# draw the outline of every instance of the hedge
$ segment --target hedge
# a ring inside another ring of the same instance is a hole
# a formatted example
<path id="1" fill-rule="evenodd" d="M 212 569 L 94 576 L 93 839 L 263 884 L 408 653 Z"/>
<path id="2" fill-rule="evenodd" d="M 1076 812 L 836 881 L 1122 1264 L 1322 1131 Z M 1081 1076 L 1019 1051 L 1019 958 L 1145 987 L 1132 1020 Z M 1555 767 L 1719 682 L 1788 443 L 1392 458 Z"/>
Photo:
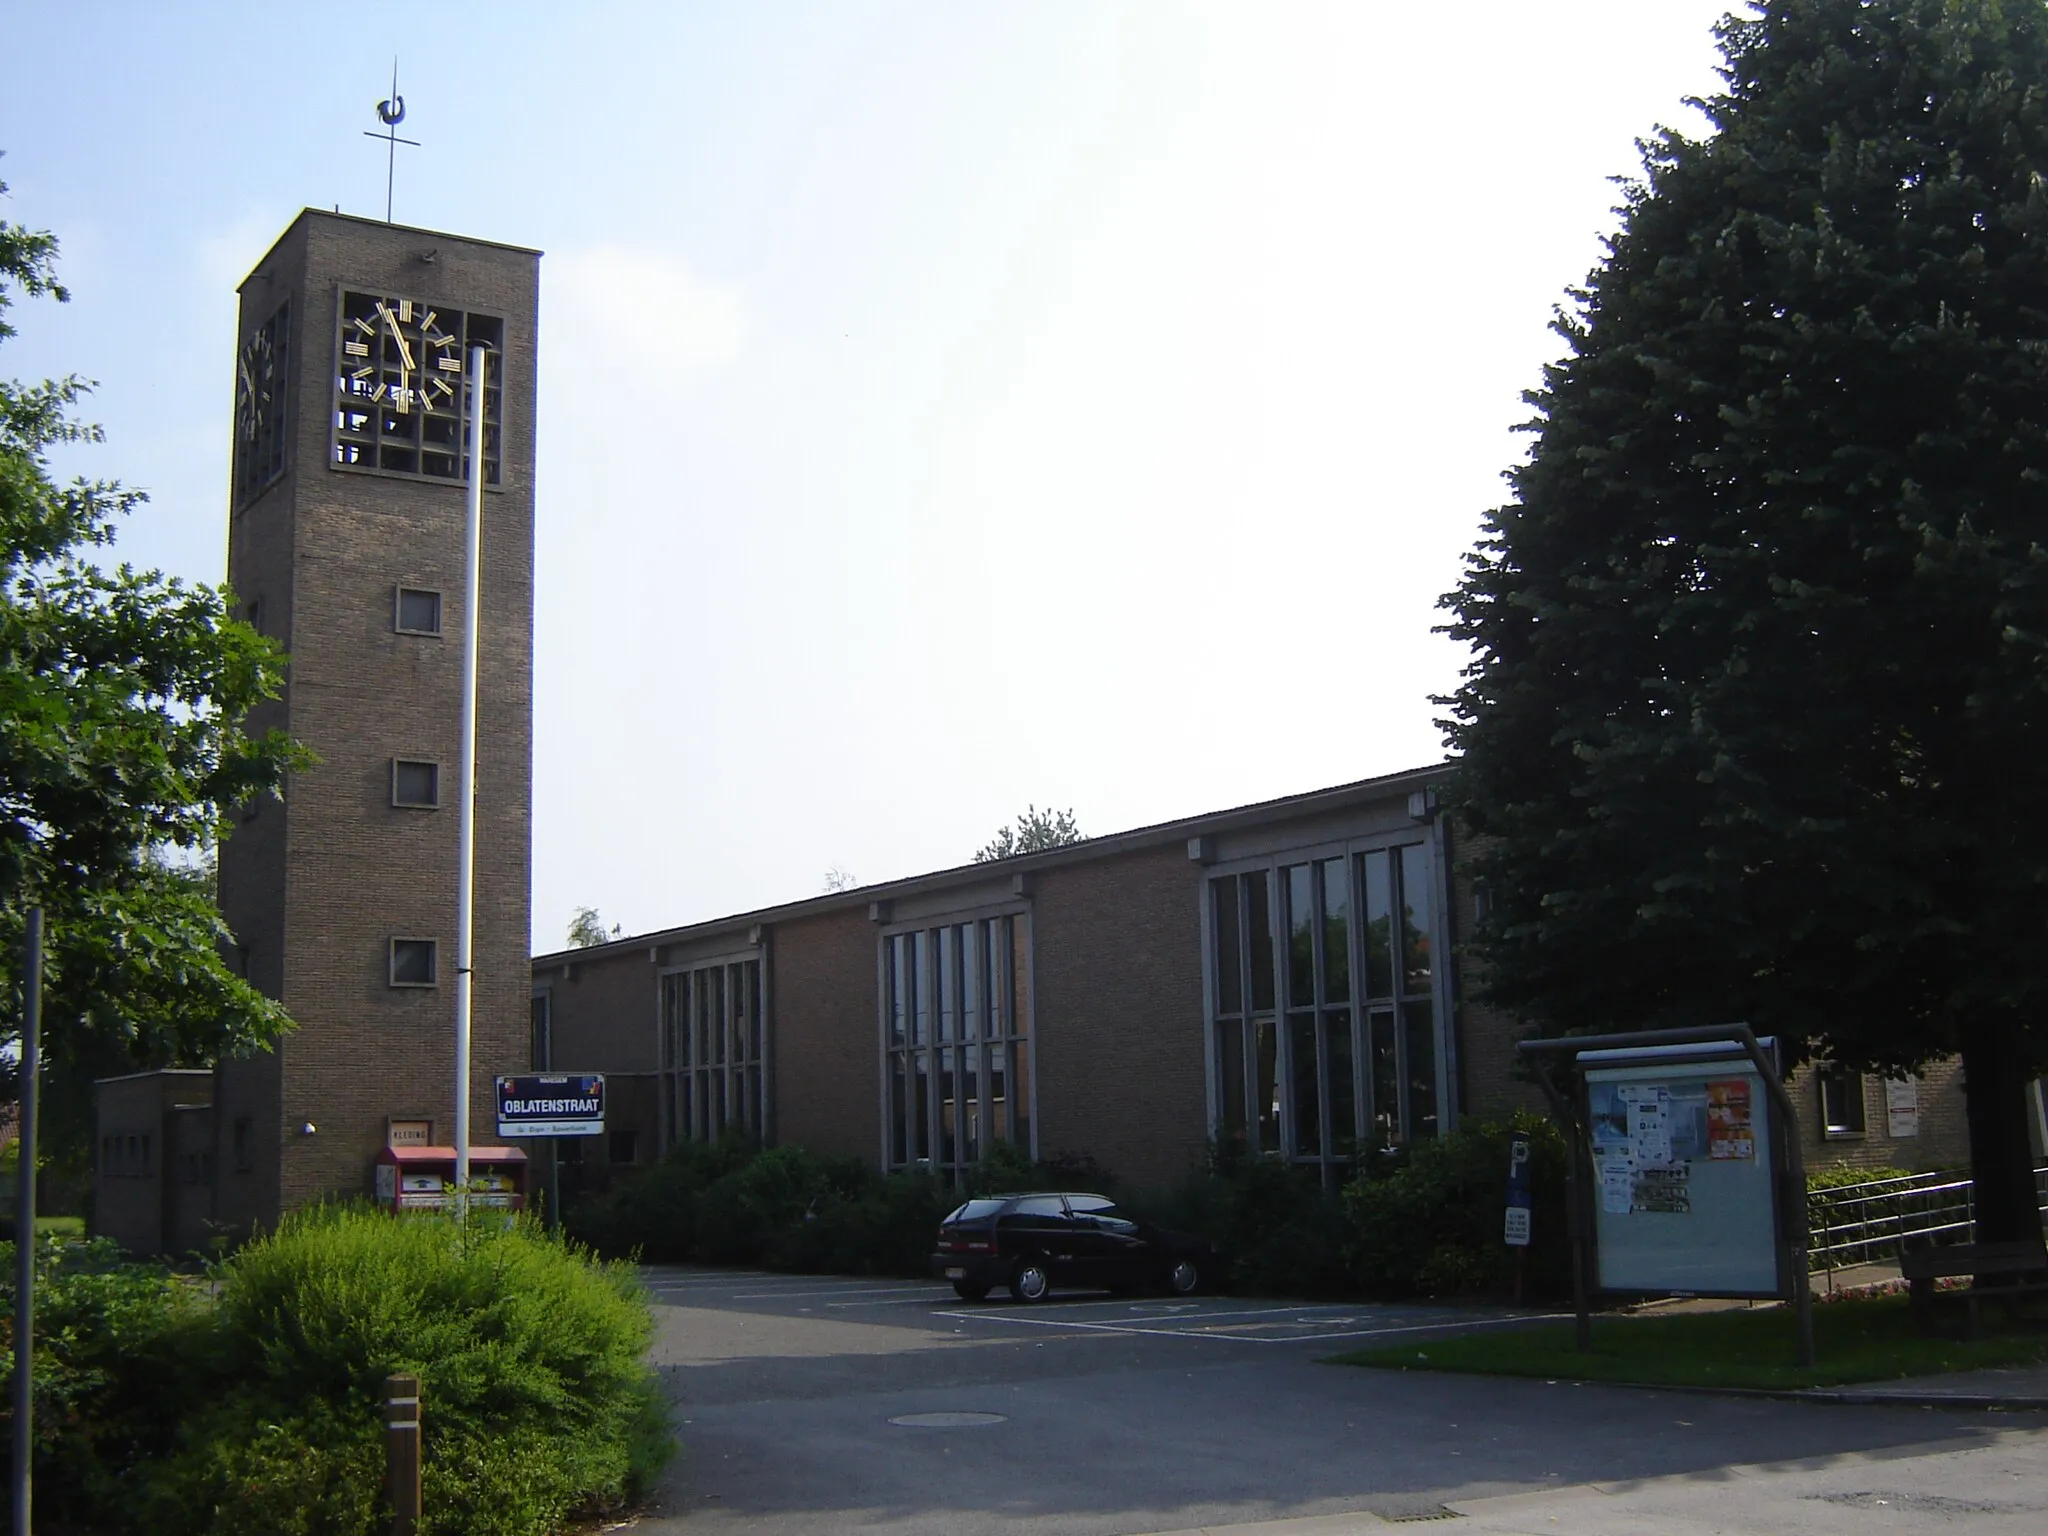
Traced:
<path id="1" fill-rule="evenodd" d="M 37 1506 L 49 1518 L 107 1531 L 245 1536 L 365 1536 L 383 1529 L 381 1398 L 386 1374 L 411 1370 L 423 1381 L 425 1536 L 546 1536 L 579 1519 L 619 1508 L 647 1487 L 671 1447 L 664 1406 L 644 1358 L 652 1317 L 635 1275 L 522 1223 L 394 1218 L 359 1206 L 304 1211 L 216 1266 L 202 1283 L 157 1266 L 122 1263 L 111 1244 L 45 1245 L 38 1251 Z"/>
<path id="2" fill-rule="evenodd" d="M 1327 1191 L 1314 1171 L 1225 1147 L 1168 1193 L 1124 1202 L 1163 1225 L 1209 1239 L 1225 1258 L 1220 1283 L 1234 1291 L 1279 1295 L 1498 1296 L 1512 1291 L 1519 1262 L 1528 1298 L 1562 1295 L 1570 1288 L 1564 1211 L 1562 1138 L 1546 1119 L 1526 1112 L 1501 1121 L 1470 1123 L 1448 1137 L 1362 1153 L 1358 1178 Z M 802 1272 L 923 1277 L 939 1221 L 966 1195 L 1022 1189 L 1112 1190 L 1115 1176 L 1086 1158 L 1063 1157 L 1035 1164 L 1004 1143 L 971 1172 L 963 1192 L 922 1172 L 880 1173 L 858 1158 L 821 1156 L 794 1145 L 765 1149 L 730 1136 L 714 1144 L 683 1144 L 632 1183 L 566 1213 L 572 1233 L 601 1252 L 656 1261 L 743 1265 Z M 1510 1136 L 1518 1131 L 1533 1138 L 1534 1243 L 1521 1261 L 1502 1241 Z"/>

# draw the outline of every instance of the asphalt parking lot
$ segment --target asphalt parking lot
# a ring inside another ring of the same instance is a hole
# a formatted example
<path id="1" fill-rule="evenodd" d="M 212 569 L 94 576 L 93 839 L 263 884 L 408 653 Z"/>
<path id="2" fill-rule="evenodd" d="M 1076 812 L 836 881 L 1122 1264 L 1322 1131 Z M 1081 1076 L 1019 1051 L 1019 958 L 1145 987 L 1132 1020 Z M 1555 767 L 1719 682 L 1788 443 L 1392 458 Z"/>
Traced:
<path id="1" fill-rule="evenodd" d="M 1116 1298 L 1090 1293 L 1056 1293 L 1045 1302 L 1020 1306 L 998 1294 L 984 1303 L 964 1303 L 945 1284 L 791 1276 L 760 1273 L 649 1269 L 649 1288 L 659 1304 L 700 1309 L 707 1305 L 770 1316 L 856 1316 L 881 1325 L 939 1332 L 943 1324 L 965 1324 L 976 1330 L 1045 1329 L 1141 1338 L 1164 1337 L 1262 1343 L 1324 1342 L 1332 1347 L 1357 1347 L 1407 1334 L 1490 1326 L 1568 1314 L 1460 1308 L 1291 1303 L 1211 1296 L 1180 1298 Z M 917 1309 L 901 1321 L 877 1313 L 884 1306 Z"/>
<path id="2" fill-rule="evenodd" d="M 1644 1530 L 1835 1528 L 1786 1524 L 1782 1510 L 1747 1523 L 1732 1513 L 1782 1487 L 1748 1467 L 1833 1474 L 1870 1508 L 1812 1498 L 1800 1506 L 1906 1530 L 1907 1485 L 1929 1510 L 1948 1466 L 1979 1495 L 1971 1529 L 2002 1530 L 2001 1506 L 1982 1505 L 1985 1478 L 2018 1478 L 2028 1491 L 2016 1529 L 2037 1529 L 2048 1510 L 2048 1433 L 2012 1416 L 1835 1407 L 1526 1381 L 1358 1370 L 1321 1363 L 1338 1351 L 1376 1342 L 1427 1342 L 1452 1329 L 1511 1327 L 1537 1313 L 1214 1297 L 1133 1299 L 1061 1294 L 1042 1304 L 961 1303 L 945 1285 L 650 1267 L 658 1334 L 653 1354 L 676 1405 L 683 1450 L 644 1529 L 800 1536 L 855 1530 L 885 1536 L 1006 1531 L 1114 1536 L 1318 1517 L 1369 1521 L 1444 1517 L 1452 1504 L 1479 1529 L 1486 1500 L 1515 1499 L 1488 1529 L 1517 1529 L 1532 1498 L 1529 1529 L 1560 1529 L 1540 1510 L 1543 1498 L 1584 1498 L 1588 1487 L 1718 1484 L 1727 1497 L 1704 1501 L 1717 1525 L 1654 1524 Z M 1592 1530 L 1589 1512 L 1576 1506 L 1567 1524 Z"/>

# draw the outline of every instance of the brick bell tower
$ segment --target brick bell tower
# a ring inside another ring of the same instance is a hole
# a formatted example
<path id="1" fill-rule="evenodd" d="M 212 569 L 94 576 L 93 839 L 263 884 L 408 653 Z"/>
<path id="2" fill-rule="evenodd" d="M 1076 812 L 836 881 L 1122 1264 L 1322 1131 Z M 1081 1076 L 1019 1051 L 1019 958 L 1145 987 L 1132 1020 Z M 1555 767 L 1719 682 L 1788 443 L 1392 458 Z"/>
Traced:
<path id="1" fill-rule="evenodd" d="M 470 346 L 487 344 L 477 755 L 471 1136 L 490 1142 L 493 1073 L 525 1069 L 528 1031 L 533 495 L 538 251 L 308 209 L 279 238 L 239 289 L 228 573 L 243 615 L 290 653 L 284 696 L 258 713 L 252 727 L 281 726 L 319 757 L 275 799 L 250 808 L 219 850 L 220 901 L 251 982 L 283 1004 L 299 1026 L 270 1053 L 220 1064 L 215 1077 L 213 1214 L 220 1225 L 245 1232 L 325 1194 L 368 1194 L 390 1121 L 431 1121 L 436 1142 L 452 1138 L 461 674 L 469 389 L 464 371 Z"/>

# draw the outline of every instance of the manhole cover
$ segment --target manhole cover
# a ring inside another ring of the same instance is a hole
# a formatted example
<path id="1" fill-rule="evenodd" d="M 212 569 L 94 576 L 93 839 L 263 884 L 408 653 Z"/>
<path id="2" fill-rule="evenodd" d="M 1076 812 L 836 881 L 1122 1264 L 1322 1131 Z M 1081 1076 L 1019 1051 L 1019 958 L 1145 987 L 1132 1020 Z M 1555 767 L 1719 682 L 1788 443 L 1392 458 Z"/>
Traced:
<path id="1" fill-rule="evenodd" d="M 998 1413 L 970 1411 L 938 1411 L 895 1416 L 889 1419 L 890 1424 L 905 1427 L 936 1428 L 973 1427 L 1006 1422 L 1006 1416 Z"/>

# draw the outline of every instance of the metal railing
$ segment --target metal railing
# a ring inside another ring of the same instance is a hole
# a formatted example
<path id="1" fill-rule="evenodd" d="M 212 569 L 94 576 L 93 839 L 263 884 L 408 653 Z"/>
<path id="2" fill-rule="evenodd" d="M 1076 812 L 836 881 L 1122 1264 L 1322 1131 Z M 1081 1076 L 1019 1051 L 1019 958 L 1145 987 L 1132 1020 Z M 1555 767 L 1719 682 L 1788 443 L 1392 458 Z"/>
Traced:
<path id="1" fill-rule="evenodd" d="M 1883 1178 L 1808 1191 L 1809 1263 L 1812 1270 L 1829 1272 L 1866 1264 L 1896 1262 L 1909 1238 L 1926 1242 L 1967 1242 L 1974 1234 L 1973 1180 L 1950 1171 Z M 2044 1213 L 2048 1213 L 2048 1166 L 2034 1169 L 2037 1192 Z"/>

